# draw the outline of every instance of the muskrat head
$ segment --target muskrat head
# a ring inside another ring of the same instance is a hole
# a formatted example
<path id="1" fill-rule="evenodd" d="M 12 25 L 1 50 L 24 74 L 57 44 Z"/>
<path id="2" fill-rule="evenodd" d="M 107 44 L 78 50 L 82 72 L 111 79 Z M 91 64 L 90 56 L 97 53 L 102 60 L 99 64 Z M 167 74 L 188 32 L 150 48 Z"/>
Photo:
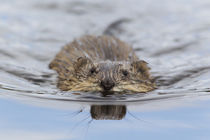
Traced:
<path id="1" fill-rule="evenodd" d="M 95 91 L 111 93 L 114 92 L 146 92 L 151 90 L 154 89 L 155 84 L 152 81 L 149 74 L 149 68 L 147 67 L 147 63 L 144 61 L 136 61 L 132 62 L 126 61 L 114 61 L 114 62 L 107 60 L 108 61 L 103 61 L 95 62 L 85 57 L 81 57 L 77 59 L 77 60 L 74 64 L 74 79 L 75 77 L 74 83 L 71 87 L 72 92 L 73 91 Z"/>

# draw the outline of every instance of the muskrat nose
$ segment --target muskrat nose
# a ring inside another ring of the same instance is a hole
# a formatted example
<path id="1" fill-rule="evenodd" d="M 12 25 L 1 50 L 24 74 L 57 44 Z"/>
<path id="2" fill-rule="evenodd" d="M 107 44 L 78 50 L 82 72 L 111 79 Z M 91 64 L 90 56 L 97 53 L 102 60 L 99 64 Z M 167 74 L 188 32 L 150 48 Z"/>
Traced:
<path id="1" fill-rule="evenodd" d="M 102 81 L 101 82 L 101 86 L 104 90 L 108 90 L 112 89 L 115 85 L 115 83 L 111 80 L 104 80 Z"/>

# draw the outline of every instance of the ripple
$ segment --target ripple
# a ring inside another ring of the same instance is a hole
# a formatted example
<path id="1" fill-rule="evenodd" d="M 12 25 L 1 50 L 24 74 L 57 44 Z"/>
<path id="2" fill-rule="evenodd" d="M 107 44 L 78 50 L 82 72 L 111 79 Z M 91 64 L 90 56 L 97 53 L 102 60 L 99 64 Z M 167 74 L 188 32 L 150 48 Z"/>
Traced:
<path id="1" fill-rule="evenodd" d="M 193 2 L 189 5 L 188 9 L 193 11 L 186 10 L 186 6 L 181 1 L 173 4 L 164 0 L 163 4 L 157 3 L 154 5 L 152 1 L 147 2 L 142 1 L 140 10 L 135 1 L 130 3 L 124 2 L 117 0 L 118 5 L 113 5 L 113 1 L 95 2 L 89 1 L 85 2 L 79 1 L 69 1 L 63 0 L 58 2 L 54 0 L 41 3 L 36 1 L 27 2 L 23 0 L 12 3 L 6 3 L 0 7 L 1 16 L 6 18 L 1 18 L 3 22 L 0 23 L 0 28 L 5 31 L 0 33 L 2 37 L 0 41 L 0 75 L 1 79 L 0 86 L 1 95 L 5 94 L 29 96 L 42 99 L 94 103 L 113 103 L 146 102 L 152 102 L 155 100 L 165 100 L 203 95 L 209 94 L 210 75 L 209 71 L 210 67 L 209 49 L 208 45 L 210 40 L 204 37 L 209 36 L 208 28 L 203 29 L 209 25 L 210 20 L 206 18 L 210 14 L 206 12 L 210 10 L 204 5 L 210 2 Z M 50 62 L 62 46 L 76 37 L 82 36 L 87 33 L 94 34 L 108 34 L 118 37 L 133 46 L 138 56 L 143 59 L 149 62 L 152 72 L 158 86 L 157 90 L 145 94 L 141 93 L 135 94 L 118 94 L 110 95 L 105 97 L 98 93 L 66 92 L 61 91 L 56 87 L 57 75 L 54 71 L 47 69 Z M 198 6 L 201 9 L 197 11 L 191 9 L 197 9 Z M 175 7 L 179 8 L 180 10 L 173 9 Z M 160 6 L 164 7 L 160 10 Z"/>

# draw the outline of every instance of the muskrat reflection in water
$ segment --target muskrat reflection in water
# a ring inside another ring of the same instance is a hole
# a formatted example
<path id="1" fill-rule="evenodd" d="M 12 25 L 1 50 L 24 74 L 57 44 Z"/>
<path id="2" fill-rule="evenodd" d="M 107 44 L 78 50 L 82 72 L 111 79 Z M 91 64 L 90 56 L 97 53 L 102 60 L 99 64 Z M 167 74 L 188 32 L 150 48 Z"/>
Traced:
<path id="1" fill-rule="evenodd" d="M 139 59 L 136 55 L 133 49 L 127 44 L 114 37 L 108 36 L 93 36 L 87 35 L 77 39 L 72 42 L 63 47 L 63 48 L 56 56 L 49 66 L 53 70 L 57 71 L 58 75 L 58 82 L 57 87 L 64 91 L 91 91 L 107 93 L 112 93 L 116 92 L 123 93 L 147 92 L 152 90 L 155 88 L 155 84 L 150 76 L 149 72 L 149 68 L 145 61 Z"/>
<path id="2" fill-rule="evenodd" d="M 126 106 L 122 105 L 92 105 L 90 111 L 92 119 L 99 120 L 121 120 L 125 117 L 126 113 Z"/>

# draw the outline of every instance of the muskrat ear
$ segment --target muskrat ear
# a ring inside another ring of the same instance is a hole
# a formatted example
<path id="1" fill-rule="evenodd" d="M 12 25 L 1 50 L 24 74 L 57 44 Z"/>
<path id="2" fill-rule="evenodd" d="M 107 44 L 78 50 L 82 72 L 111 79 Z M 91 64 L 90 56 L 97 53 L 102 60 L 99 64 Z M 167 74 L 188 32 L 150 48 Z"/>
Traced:
<path id="1" fill-rule="evenodd" d="M 77 61 L 73 63 L 75 70 L 77 70 L 82 68 L 88 64 L 92 64 L 92 62 L 89 58 L 85 57 L 80 57 L 76 60 Z"/>
<path id="2" fill-rule="evenodd" d="M 131 63 L 132 68 L 133 66 L 134 71 L 139 72 L 143 75 L 147 77 L 149 77 L 149 71 L 150 69 L 147 65 L 148 63 L 142 60 L 138 60 L 140 61 L 135 61 Z"/>

